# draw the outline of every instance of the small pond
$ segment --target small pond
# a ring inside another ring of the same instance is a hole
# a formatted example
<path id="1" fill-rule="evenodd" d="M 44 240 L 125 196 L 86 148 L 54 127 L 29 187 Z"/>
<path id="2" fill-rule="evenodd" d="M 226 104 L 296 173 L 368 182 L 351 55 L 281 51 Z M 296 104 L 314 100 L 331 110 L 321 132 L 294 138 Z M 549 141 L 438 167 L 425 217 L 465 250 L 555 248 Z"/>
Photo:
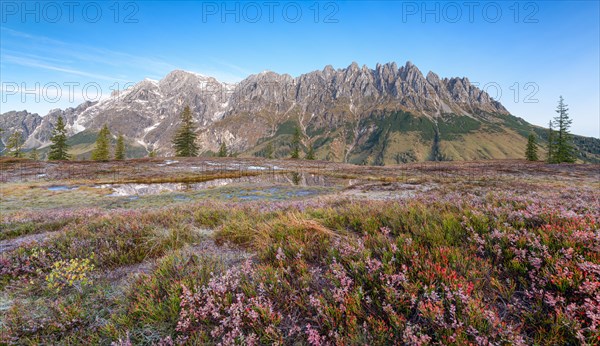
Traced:
<path id="1" fill-rule="evenodd" d="M 57 185 L 55 186 L 51 186 L 47 188 L 47 190 L 52 191 L 64 191 L 77 190 L 78 188 L 78 186 L 71 186 L 61 185 Z"/>
<path id="2" fill-rule="evenodd" d="M 146 183 L 105 184 L 94 186 L 98 188 L 109 189 L 113 191 L 106 197 L 121 197 L 155 195 L 166 193 L 179 193 L 172 198 L 176 200 L 186 200 L 190 198 L 181 194 L 208 191 L 224 187 L 231 187 L 235 196 L 223 195 L 224 198 L 259 199 L 259 194 L 267 195 L 282 194 L 292 197 L 300 197 L 314 195 L 312 188 L 341 188 L 349 186 L 356 182 L 355 180 L 341 179 L 321 175 L 305 173 L 279 173 L 275 174 L 265 174 L 254 176 L 245 176 L 237 178 L 226 178 L 194 183 Z"/>

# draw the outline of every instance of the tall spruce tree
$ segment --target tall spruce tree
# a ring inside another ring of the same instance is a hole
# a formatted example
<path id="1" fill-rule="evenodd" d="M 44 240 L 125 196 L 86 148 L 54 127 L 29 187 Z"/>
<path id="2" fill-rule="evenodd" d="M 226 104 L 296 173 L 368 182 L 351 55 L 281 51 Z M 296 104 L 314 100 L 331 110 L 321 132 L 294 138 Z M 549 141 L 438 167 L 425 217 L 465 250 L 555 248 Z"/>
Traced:
<path id="1" fill-rule="evenodd" d="M 218 153 L 218 157 L 227 157 L 227 148 L 225 142 L 222 142 Z"/>
<path id="2" fill-rule="evenodd" d="M 124 138 L 122 134 L 119 134 L 118 138 L 117 139 L 115 150 L 115 160 L 124 160 L 126 155 L 126 152 Z"/>
<path id="3" fill-rule="evenodd" d="M 65 124 L 62 117 L 59 116 L 56 124 L 53 130 L 51 140 L 52 144 L 49 151 L 48 158 L 50 160 L 68 160 L 70 157 L 68 153 L 68 149 L 67 138 Z"/>
<path id="4" fill-rule="evenodd" d="M 36 161 L 39 160 L 39 154 L 37 148 L 33 148 L 30 152 L 29 154 L 29 158 L 32 160 Z"/>
<path id="5" fill-rule="evenodd" d="M 309 147 L 306 157 L 306 160 L 315 160 L 314 148 L 312 144 Z"/>
<path id="6" fill-rule="evenodd" d="M 17 158 L 23 157 L 22 148 L 24 142 L 23 139 L 22 135 L 22 131 L 16 131 L 9 137 L 7 143 L 6 148 L 9 156 L 11 156 Z"/>
<path id="7" fill-rule="evenodd" d="M 181 119 L 182 123 L 174 138 L 172 142 L 175 148 L 176 156 L 183 157 L 194 157 L 198 155 L 198 151 L 199 149 L 195 142 L 196 142 L 195 126 L 190 108 L 186 106 L 183 111 L 181 115 Z"/>
<path id="8" fill-rule="evenodd" d="M 534 133 L 530 133 L 528 137 L 528 140 L 526 150 L 526 159 L 529 161 L 538 161 L 537 146 L 537 141 L 536 136 Z"/>
<path id="9" fill-rule="evenodd" d="M 264 157 L 268 159 L 272 159 L 273 157 L 273 152 L 274 152 L 272 143 L 268 143 L 264 150 Z"/>
<path id="10" fill-rule="evenodd" d="M 569 133 L 569 129 L 572 123 L 572 119 L 569 118 L 568 113 L 568 108 L 562 96 L 560 96 L 556 112 L 558 114 L 554 119 L 553 123 L 557 130 L 555 142 L 556 143 L 555 152 L 555 162 L 559 163 L 564 162 L 574 162 L 575 160 L 571 134 Z"/>
<path id="11" fill-rule="evenodd" d="M 293 136 L 291 146 L 291 158 L 294 159 L 298 159 L 300 155 L 300 150 L 301 136 L 300 129 L 296 126 Z"/>
<path id="12" fill-rule="evenodd" d="M 95 148 L 92 153 L 91 158 L 96 161 L 108 161 L 110 158 L 110 148 L 109 144 L 110 138 L 110 132 L 106 124 L 105 124 L 99 133 L 95 144 Z"/>
<path id="13" fill-rule="evenodd" d="M 548 127 L 548 143 L 547 158 L 547 162 L 550 163 L 556 163 L 556 154 L 555 156 L 556 149 L 556 145 L 555 132 L 553 128 L 552 121 L 550 121 Z"/>

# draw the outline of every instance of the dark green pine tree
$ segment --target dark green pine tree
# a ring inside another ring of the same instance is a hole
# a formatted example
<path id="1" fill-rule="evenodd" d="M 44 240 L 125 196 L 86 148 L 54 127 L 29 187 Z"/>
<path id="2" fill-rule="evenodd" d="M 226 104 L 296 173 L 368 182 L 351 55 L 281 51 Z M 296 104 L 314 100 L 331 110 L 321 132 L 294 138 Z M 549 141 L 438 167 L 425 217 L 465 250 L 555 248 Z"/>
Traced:
<path id="1" fill-rule="evenodd" d="M 110 158 L 109 142 L 110 140 L 110 132 L 106 124 L 105 124 L 99 133 L 95 144 L 95 148 L 92 153 L 91 158 L 96 161 L 108 161 Z"/>
<path id="2" fill-rule="evenodd" d="M 20 131 L 16 131 L 9 137 L 7 143 L 6 148 L 9 155 L 16 158 L 20 158 L 23 157 L 22 148 L 24 142 L 22 136 L 22 132 Z"/>
<path id="3" fill-rule="evenodd" d="M 315 157 L 313 145 L 311 144 L 309 147 L 309 149 L 306 156 L 306 160 L 315 160 Z"/>
<path id="4" fill-rule="evenodd" d="M 115 150 L 115 160 L 124 160 L 126 157 L 126 152 L 124 138 L 122 134 L 119 134 L 118 138 L 117 139 Z"/>
<path id="5" fill-rule="evenodd" d="M 556 148 L 556 143 L 555 132 L 553 128 L 552 121 L 549 122 L 548 133 L 548 143 L 547 158 L 547 162 L 550 163 L 556 163 L 556 154 L 555 156 Z"/>
<path id="6" fill-rule="evenodd" d="M 32 160 L 36 161 L 39 160 L 39 154 L 37 148 L 33 148 L 30 152 L 29 154 L 29 158 Z"/>
<path id="7" fill-rule="evenodd" d="M 301 135 L 300 130 L 297 126 L 293 135 L 291 146 L 292 150 L 291 151 L 291 158 L 294 159 L 298 159 L 300 155 L 300 151 Z"/>
<path id="8" fill-rule="evenodd" d="M 569 131 L 572 121 L 568 115 L 568 109 L 562 96 L 560 96 L 556 112 L 559 114 L 554 119 L 554 125 L 557 130 L 555 154 L 555 160 L 557 163 L 566 162 L 571 163 L 575 161 L 574 150 L 572 142 L 572 137 Z"/>
<path id="9" fill-rule="evenodd" d="M 526 159 L 529 161 L 538 161 L 537 146 L 537 141 L 536 136 L 534 133 L 530 133 L 528 137 L 528 140 L 526 150 Z"/>
<path id="10" fill-rule="evenodd" d="M 220 148 L 218 153 L 218 157 L 227 157 L 227 148 L 225 142 L 222 142 L 220 146 Z"/>
<path id="11" fill-rule="evenodd" d="M 268 159 L 272 159 L 273 157 L 273 152 L 274 152 L 272 143 L 268 143 L 264 150 L 264 157 Z"/>
<path id="12" fill-rule="evenodd" d="M 181 119 L 182 123 L 174 138 L 172 142 L 175 148 L 176 156 L 181 157 L 194 157 L 198 155 L 198 151 L 199 149 L 195 142 L 196 140 L 195 127 L 190 108 L 186 106 L 183 111 L 181 115 Z"/>
<path id="13" fill-rule="evenodd" d="M 56 124 L 52 132 L 51 143 L 52 141 L 49 152 L 48 157 L 49 160 L 68 160 L 70 157 L 68 153 L 68 148 L 66 130 L 63 118 L 59 116 Z"/>

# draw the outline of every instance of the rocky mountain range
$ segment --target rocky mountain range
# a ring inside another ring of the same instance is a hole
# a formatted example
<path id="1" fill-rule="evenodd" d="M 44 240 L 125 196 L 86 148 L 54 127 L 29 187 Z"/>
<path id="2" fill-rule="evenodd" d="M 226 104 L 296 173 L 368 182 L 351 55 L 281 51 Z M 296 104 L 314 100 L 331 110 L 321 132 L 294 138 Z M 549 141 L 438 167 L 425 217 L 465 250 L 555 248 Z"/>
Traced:
<path id="1" fill-rule="evenodd" d="M 173 155 L 171 140 L 179 124 L 179 115 L 186 105 L 191 106 L 198 129 L 198 144 L 205 154 L 215 153 L 224 141 L 231 152 L 243 156 L 264 156 L 272 150 L 275 158 L 289 155 L 292 134 L 297 127 L 301 130 L 303 151 L 313 146 L 317 158 L 363 164 L 389 164 L 414 161 L 451 159 L 456 160 L 523 158 L 528 132 L 536 131 L 544 142 L 545 131 L 511 115 L 501 104 L 463 78 L 441 78 L 433 72 L 423 75 L 416 66 L 409 62 L 399 68 L 395 63 L 379 64 L 373 69 L 353 63 L 345 69 L 335 69 L 331 66 L 296 77 L 267 71 L 251 76 L 236 84 L 223 83 L 214 78 L 180 70 L 173 71 L 159 81 L 147 79 L 124 91 L 114 93 L 108 98 L 99 102 L 85 102 L 74 108 L 52 110 L 45 116 L 13 111 L 0 115 L 0 128 L 6 129 L 0 140 L 6 144 L 7 137 L 16 130 L 23 131 L 26 148 L 43 148 L 49 145 L 50 134 L 59 115 L 66 121 L 74 153 L 80 157 L 88 156 L 97 131 L 106 123 L 113 134 L 122 133 L 127 139 L 132 156 L 140 156 L 152 150 L 163 156 Z M 596 160 L 600 155 L 600 139 L 577 137 L 582 160 Z"/>

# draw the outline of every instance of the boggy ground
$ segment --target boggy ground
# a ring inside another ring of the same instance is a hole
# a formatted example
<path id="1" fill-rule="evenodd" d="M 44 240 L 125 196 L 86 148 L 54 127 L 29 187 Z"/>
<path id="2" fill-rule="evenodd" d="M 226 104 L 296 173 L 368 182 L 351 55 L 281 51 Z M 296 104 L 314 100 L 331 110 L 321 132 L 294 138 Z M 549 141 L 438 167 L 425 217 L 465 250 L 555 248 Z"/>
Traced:
<path id="1" fill-rule="evenodd" d="M 598 344 L 600 340 L 600 176 L 599 165 L 550 165 L 512 161 L 413 164 L 393 167 L 370 167 L 307 161 L 199 158 L 195 159 L 148 159 L 101 163 L 79 162 L 53 163 L 5 160 L 1 162 L 0 279 L 0 344 L 249 344 L 340 345 L 433 344 Z"/>

